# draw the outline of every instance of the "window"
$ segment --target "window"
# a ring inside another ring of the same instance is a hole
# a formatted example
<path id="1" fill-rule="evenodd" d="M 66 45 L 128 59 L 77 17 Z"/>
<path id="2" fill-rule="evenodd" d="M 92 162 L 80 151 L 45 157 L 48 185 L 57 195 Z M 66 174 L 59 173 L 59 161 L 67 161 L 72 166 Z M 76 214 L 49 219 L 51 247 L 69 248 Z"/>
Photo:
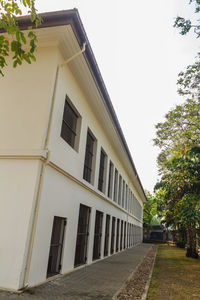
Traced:
<path id="1" fill-rule="evenodd" d="M 98 185 L 98 189 L 102 192 L 104 191 L 104 187 L 105 173 L 106 161 L 106 157 L 107 157 L 103 150 L 101 150 L 100 160 L 99 175 Z"/>
<path id="2" fill-rule="evenodd" d="M 70 103 L 68 97 L 67 99 L 66 97 L 64 110 L 63 117 L 61 132 L 61 136 L 72 148 L 76 148 L 77 132 L 77 125 L 79 117 L 79 116 L 72 104 Z"/>
<path id="3" fill-rule="evenodd" d="M 113 199 L 116 203 L 117 201 L 117 195 L 118 181 L 118 173 L 117 169 L 115 169 L 115 173 L 114 184 L 114 199 Z"/>
<path id="4" fill-rule="evenodd" d="M 90 132 L 91 131 L 88 131 L 87 136 L 86 147 L 85 158 L 84 167 L 84 171 L 83 178 L 87 181 L 91 183 L 92 179 L 92 169 L 93 165 L 94 147 L 95 140 L 94 138 Z"/>
<path id="5" fill-rule="evenodd" d="M 122 178 L 120 174 L 119 179 L 118 193 L 118 204 L 121 205 L 121 192 L 122 192 L 121 188 L 122 182 Z"/>
<path id="6" fill-rule="evenodd" d="M 126 189 L 125 200 L 125 208 L 127 211 L 128 207 L 128 185 L 126 185 Z"/>
<path id="7" fill-rule="evenodd" d="M 122 196 L 122 206 L 124 209 L 124 203 L 125 205 L 124 201 L 125 203 L 125 182 L 123 179 L 123 183 Z"/>
<path id="8" fill-rule="evenodd" d="M 109 173 L 108 188 L 108 197 L 111 198 L 112 198 L 112 194 L 113 182 L 113 174 L 114 166 L 112 162 L 110 161 L 109 169 Z"/>

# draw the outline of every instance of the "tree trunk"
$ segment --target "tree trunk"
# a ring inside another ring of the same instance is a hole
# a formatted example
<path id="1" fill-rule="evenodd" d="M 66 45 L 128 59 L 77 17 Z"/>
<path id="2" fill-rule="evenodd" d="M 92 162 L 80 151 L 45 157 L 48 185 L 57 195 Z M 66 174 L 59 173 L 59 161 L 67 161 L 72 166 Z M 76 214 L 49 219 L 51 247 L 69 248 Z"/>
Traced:
<path id="1" fill-rule="evenodd" d="M 186 255 L 187 257 L 198 258 L 197 248 L 196 241 L 196 232 L 195 228 L 193 228 L 190 226 L 188 226 L 187 231 L 187 250 Z"/>

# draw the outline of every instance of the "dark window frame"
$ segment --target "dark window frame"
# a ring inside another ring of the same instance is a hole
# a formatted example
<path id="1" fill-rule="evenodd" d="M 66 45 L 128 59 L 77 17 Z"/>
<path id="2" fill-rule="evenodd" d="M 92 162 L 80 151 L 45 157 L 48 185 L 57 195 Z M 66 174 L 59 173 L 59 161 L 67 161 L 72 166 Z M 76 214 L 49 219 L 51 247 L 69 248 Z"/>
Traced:
<path id="1" fill-rule="evenodd" d="M 118 183 L 119 177 L 118 179 L 119 175 L 118 171 L 115 167 L 114 178 L 114 192 L 113 201 L 117 203 L 118 199 Z"/>
<path id="2" fill-rule="evenodd" d="M 110 161 L 109 167 L 109 171 L 108 186 L 108 194 L 107 194 L 109 198 L 112 198 L 112 194 L 113 182 L 114 166 L 115 165 L 111 162 L 113 161 Z"/>
<path id="3" fill-rule="evenodd" d="M 106 160 L 107 156 L 103 149 L 101 149 L 100 159 L 99 172 L 98 185 L 98 189 L 102 192 L 104 192 L 105 180 L 105 176 L 106 164 Z"/>
<path id="4" fill-rule="evenodd" d="M 86 145 L 85 156 L 84 165 L 83 178 L 90 183 L 92 183 L 93 164 L 94 154 L 95 142 L 96 140 L 93 135 L 90 131 L 89 129 L 87 133 Z"/>
<path id="5" fill-rule="evenodd" d="M 62 125 L 61 130 L 61 134 L 60 134 L 63 140 L 66 142 L 74 149 L 76 148 L 77 131 L 77 128 L 78 120 L 80 117 L 76 110 L 67 96 L 66 96 L 64 109 L 63 114 Z"/>

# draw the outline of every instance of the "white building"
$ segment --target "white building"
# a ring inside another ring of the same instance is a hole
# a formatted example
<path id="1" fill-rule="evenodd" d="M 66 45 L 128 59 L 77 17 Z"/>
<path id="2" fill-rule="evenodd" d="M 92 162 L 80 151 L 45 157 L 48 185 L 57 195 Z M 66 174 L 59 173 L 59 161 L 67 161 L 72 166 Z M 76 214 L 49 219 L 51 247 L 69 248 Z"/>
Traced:
<path id="1" fill-rule="evenodd" d="M 36 31 L 39 43 L 36 55 L 37 61 L 29 65 L 25 63 L 13 70 L 11 60 L 5 72 L 5 77 L 0 79 L 0 195 L 0 289 L 17 290 L 45 282 L 47 278 L 59 273 L 64 274 L 76 268 L 113 254 L 142 241 L 142 206 L 146 200 L 142 186 L 100 73 L 77 10 L 67 10 L 42 14 L 44 24 Z M 26 29 L 30 20 L 24 16 L 20 21 L 21 28 Z"/>

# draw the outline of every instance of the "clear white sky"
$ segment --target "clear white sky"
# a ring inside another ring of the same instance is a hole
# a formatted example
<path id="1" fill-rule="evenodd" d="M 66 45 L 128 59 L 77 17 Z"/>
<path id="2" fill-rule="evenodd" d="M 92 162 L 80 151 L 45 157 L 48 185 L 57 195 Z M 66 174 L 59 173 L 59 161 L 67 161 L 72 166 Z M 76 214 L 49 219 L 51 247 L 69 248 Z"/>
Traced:
<path id="1" fill-rule="evenodd" d="M 189 0 L 144 0 L 140 1 L 132 0 L 60 0 L 54 1 L 36 0 L 36 7 L 39 12 L 43 12 L 68 9 L 76 7 L 79 11 L 84 26 L 105 83 L 116 112 L 144 188 L 152 191 L 157 179 L 157 172 L 156 159 L 159 150 L 153 144 L 152 140 L 155 135 L 154 125 L 162 120 L 165 113 L 177 103 L 184 101 L 176 92 L 177 74 L 185 68 L 188 64 L 193 63 L 196 55 L 199 50 L 200 40 L 193 35 L 181 37 L 173 27 L 174 20 L 177 15 L 186 17 L 194 15 L 192 6 L 188 4 Z"/>

